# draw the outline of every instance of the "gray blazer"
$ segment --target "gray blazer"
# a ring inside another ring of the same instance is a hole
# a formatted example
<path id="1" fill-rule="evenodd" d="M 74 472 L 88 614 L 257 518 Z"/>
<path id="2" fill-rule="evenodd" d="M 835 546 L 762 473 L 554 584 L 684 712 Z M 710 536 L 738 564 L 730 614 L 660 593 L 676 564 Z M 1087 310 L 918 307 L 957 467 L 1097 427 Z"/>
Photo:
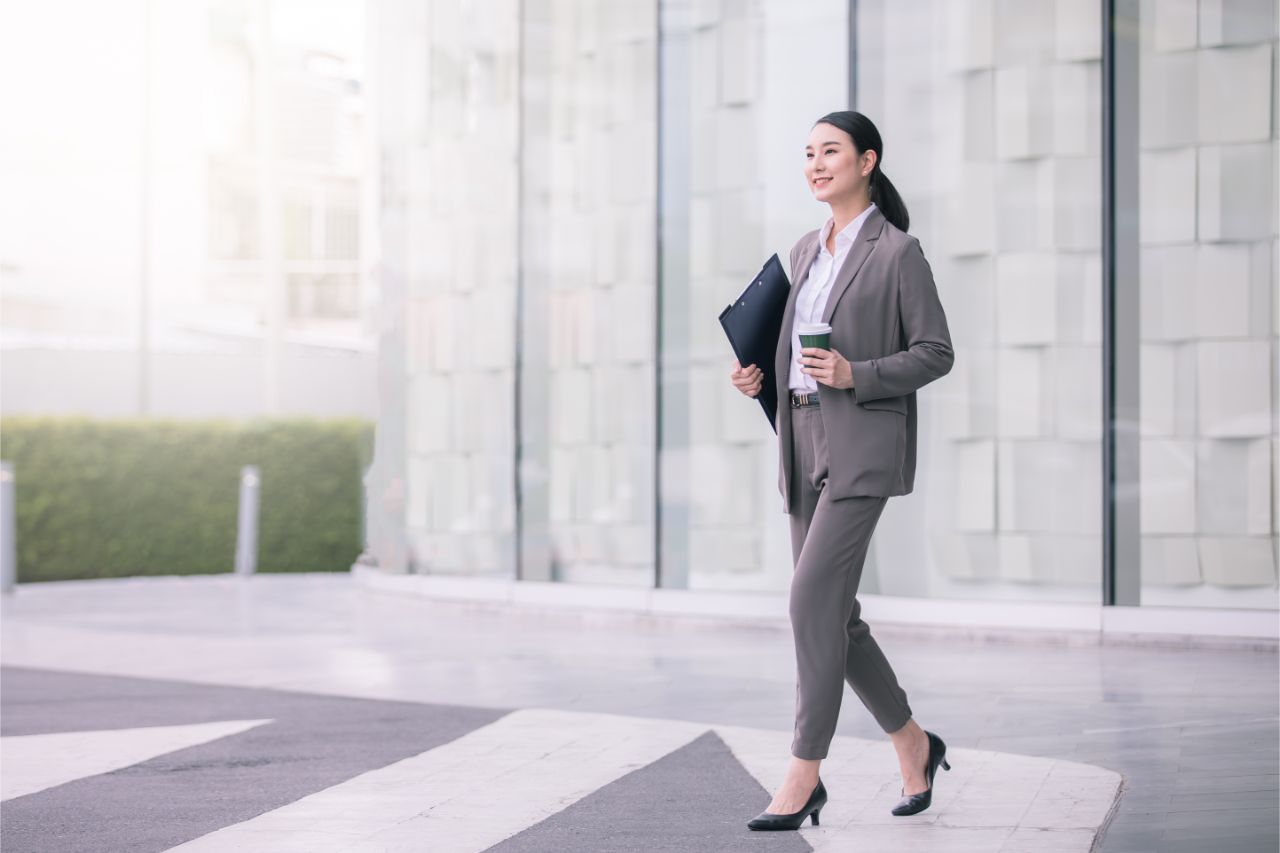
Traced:
<path id="1" fill-rule="evenodd" d="M 857 496 L 895 496 L 912 492 L 916 458 L 917 389 L 950 372 L 954 359 L 948 326 L 931 271 L 917 239 L 889 223 L 877 207 L 866 219 L 834 282 L 821 319 L 832 326 L 830 342 L 852 365 L 853 389 L 837 389 L 819 382 L 820 413 L 826 434 L 829 470 L 825 490 L 835 499 Z M 775 362 L 778 397 L 779 485 L 784 512 L 790 513 L 790 494 L 792 425 L 789 384 L 791 341 L 796 296 L 819 249 L 818 228 L 802 236 L 790 253 L 792 288 L 785 307 Z"/>

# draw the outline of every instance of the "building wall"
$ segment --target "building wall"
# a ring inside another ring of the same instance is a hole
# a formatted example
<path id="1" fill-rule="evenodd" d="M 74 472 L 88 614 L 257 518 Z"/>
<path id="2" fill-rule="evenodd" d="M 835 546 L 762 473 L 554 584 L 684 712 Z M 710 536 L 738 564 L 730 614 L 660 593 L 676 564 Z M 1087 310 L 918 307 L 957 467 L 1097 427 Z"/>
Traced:
<path id="1" fill-rule="evenodd" d="M 1142 593 L 1144 602 L 1263 605 L 1276 578 L 1277 484 L 1277 337 L 1280 302 L 1277 298 L 1277 9 L 1270 0 L 1143 0 L 1140 48 L 1140 181 L 1141 347 Z"/>
<path id="2" fill-rule="evenodd" d="M 547 0 L 487 7 L 483 27 L 455 0 L 398 0 L 380 6 L 378 83 L 384 311 L 377 514 L 385 534 L 374 555 L 391 569 L 684 588 L 786 589 L 791 575 L 789 534 L 776 497 L 777 440 L 756 405 L 729 385 L 732 355 L 715 319 L 774 251 L 783 259 L 796 239 L 829 216 L 803 183 L 803 142 L 818 116 L 853 104 L 875 120 L 885 141 L 884 168 L 904 196 L 948 313 L 957 355 L 955 371 L 920 392 L 919 467 L 915 493 L 889 501 L 860 584 L 862 591 L 925 597 L 1098 602 L 1102 567 L 1101 27 L 1098 5 L 1060 0 L 909 0 L 614 3 Z M 1142 423 L 1117 426 L 1141 431 L 1143 565 L 1144 602 L 1276 607 L 1276 18 L 1266 3 L 1190 1 L 1141 5 L 1141 278 L 1117 286 L 1142 289 Z"/>
<path id="3" fill-rule="evenodd" d="M 522 3 L 522 51 L 520 164 L 523 189 L 521 256 L 521 475 L 533 500 L 523 507 L 526 530 L 545 547 L 525 550 L 525 577 L 647 586 L 652 583 L 654 541 L 656 237 L 657 3 L 573 1 Z"/>
<path id="4" fill-rule="evenodd" d="M 911 226 L 932 266 L 951 329 L 957 358 L 952 373 L 920 394 L 920 471 L 916 492 L 887 506 L 875 544 L 877 556 L 894 567 L 880 574 L 881 591 L 892 594 L 1097 601 L 1101 571 L 1101 337 L 1100 22 L 1095 4 L 926 0 L 860 3 L 859 44 L 859 107 L 876 119 L 885 142 L 883 167 L 910 208 Z"/>
<path id="5" fill-rule="evenodd" d="M 664 55 L 661 112 L 663 156 L 662 205 L 662 440 L 663 585 L 704 589 L 785 589 L 792 575 L 790 533 L 777 491 L 778 441 L 757 401 L 742 396 L 728 381 L 733 356 L 717 318 L 775 252 L 786 268 L 795 241 L 830 217 L 829 207 L 812 199 L 803 174 L 809 129 L 819 116 L 849 106 L 848 3 L 831 0 L 763 0 L 759 2 L 671 4 L 663 20 Z"/>
<path id="6" fill-rule="evenodd" d="M 385 403 L 378 427 L 379 448 L 371 478 L 371 548 L 388 568 L 483 574 L 510 574 L 514 558 L 514 416 L 518 183 L 519 6 L 512 0 L 482 5 L 397 0 L 378 4 L 371 25 L 379 44 L 372 73 L 375 84 L 381 258 L 380 390 Z"/>

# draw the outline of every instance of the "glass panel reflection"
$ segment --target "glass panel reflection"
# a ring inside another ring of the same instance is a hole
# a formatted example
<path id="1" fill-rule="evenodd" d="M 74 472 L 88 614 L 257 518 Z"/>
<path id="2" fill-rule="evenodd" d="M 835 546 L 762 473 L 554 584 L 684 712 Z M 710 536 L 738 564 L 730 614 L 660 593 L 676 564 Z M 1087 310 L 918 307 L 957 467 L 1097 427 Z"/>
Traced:
<path id="1" fill-rule="evenodd" d="M 873 118 L 884 136 L 884 167 L 909 205 L 912 227 L 933 269 L 955 346 L 955 367 L 949 375 L 919 391 L 918 470 L 914 493 L 890 500 L 876 534 L 862 589 L 886 594 L 954 598 L 1099 602 L 1101 569 L 1100 32 L 1098 4 L 895 0 L 866 0 L 858 4 L 858 108 Z"/>
<path id="2" fill-rule="evenodd" d="M 843 0 L 763 0 L 749 4 L 662 2 L 661 195 L 661 502 L 661 587 L 709 589 L 787 589 L 793 571 L 789 534 L 778 488 L 778 440 L 758 405 L 730 384 L 733 355 L 717 318 L 775 251 L 787 268 L 790 248 L 801 235 L 820 225 L 830 211 L 812 199 L 802 171 L 809 127 L 819 116 L 848 104 L 848 3 Z"/>
<path id="3" fill-rule="evenodd" d="M 1220 3 L 1172 0 L 1141 4 L 1139 145 L 1140 151 L 1140 310 L 1142 604 L 1276 609 L 1277 567 L 1277 304 L 1276 95 L 1277 14 L 1274 2 Z"/>
<path id="4" fill-rule="evenodd" d="M 524 182 L 521 230 L 521 453 L 522 579 L 652 586 L 654 573 L 655 372 L 656 368 L 655 303 L 657 12 L 655 2 L 613 3 L 578 1 L 521 3 L 523 24 L 521 176 Z"/>

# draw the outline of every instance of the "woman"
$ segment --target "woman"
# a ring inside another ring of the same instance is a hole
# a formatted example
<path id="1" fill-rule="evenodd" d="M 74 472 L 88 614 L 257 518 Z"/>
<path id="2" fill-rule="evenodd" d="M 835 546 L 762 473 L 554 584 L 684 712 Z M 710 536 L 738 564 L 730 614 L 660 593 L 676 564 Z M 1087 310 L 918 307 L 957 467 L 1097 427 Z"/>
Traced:
<path id="1" fill-rule="evenodd" d="M 929 267 L 915 238 L 907 234 L 909 219 L 902 199 L 881 170 L 882 141 L 873 123 L 859 112 L 841 111 L 828 114 L 813 125 L 806 148 L 805 174 L 814 197 L 830 206 L 831 216 L 821 228 L 802 236 L 791 252 L 791 292 L 785 309 L 775 365 L 778 395 L 779 487 L 790 523 L 794 568 L 789 605 L 797 658 L 796 722 L 788 773 L 765 812 L 748 822 L 751 829 L 797 829 L 809 815 L 815 825 L 828 796 L 818 771 L 833 736 L 846 680 L 894 743 L 903 777 L 902 798 L 891 813 L 908 816 L 929 807 L 936 766 L 948 768 L 943 740 L 915 723 L 904 692 L 861 616 L 856 592 L 868 544 L 888 497 L 911 492 L 915 475 L 916 389 L 948 373 L 954 360 L 947 323 Z M 759 395 L 765 377 L 759 366 L 735 363 L 730 380 L 746 396 Z M 830 349 L 801 347 L 798 332 L 801 324 L 829 323 Z"/>

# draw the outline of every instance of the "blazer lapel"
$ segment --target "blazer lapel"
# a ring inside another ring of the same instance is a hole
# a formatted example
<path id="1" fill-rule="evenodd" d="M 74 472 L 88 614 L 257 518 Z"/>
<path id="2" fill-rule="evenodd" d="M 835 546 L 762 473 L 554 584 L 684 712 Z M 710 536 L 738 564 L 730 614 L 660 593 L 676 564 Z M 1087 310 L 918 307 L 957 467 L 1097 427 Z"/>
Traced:
<path id="1" fill-rule="evenodd" d="M 835 307 L 844 292 L 850 285 L 875 246 L 883 227 L 884 218 L 878 207 L 869 214 L 859 231 L 859 235 L 844 262 L 828 296 L 822 315 L 822 321 L 829 324 Z"/>

